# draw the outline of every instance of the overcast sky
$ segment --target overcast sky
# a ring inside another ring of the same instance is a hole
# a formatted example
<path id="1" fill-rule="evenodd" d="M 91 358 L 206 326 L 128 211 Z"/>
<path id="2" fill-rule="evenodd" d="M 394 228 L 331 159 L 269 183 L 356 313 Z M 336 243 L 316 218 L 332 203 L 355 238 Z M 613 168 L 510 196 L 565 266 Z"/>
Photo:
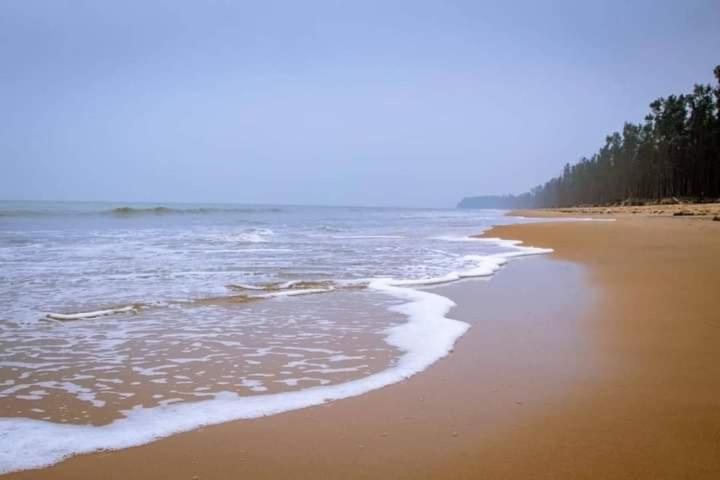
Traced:
<path id="1" fill-rule="evenodd" d="M 325 1 L 121 1 L 1 0 L 0 5 L 0 199 L 236 202 L 253 203 L 352 205 L 451 206 L 465 195 L 522 192 L 560 172 L 563 165 L 595 152 L 607 133 L 621 128 L 624 120 L 641 121 L 654 97 L 689 91 L 694 83 L 712 81 L 712 67 L 720 61 L 720 4 L 717 0 L 579 1 Z"/>

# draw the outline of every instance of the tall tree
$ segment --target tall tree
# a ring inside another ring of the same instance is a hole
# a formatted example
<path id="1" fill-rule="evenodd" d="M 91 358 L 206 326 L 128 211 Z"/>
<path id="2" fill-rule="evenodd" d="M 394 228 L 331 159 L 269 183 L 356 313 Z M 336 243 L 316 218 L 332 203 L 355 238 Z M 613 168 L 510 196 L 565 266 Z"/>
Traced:
<path id="1" fill-rule="evenodd" d="M 720 197 L 720 65 L 714 68 L 717 85 L 696 85 L 690 94 L 673 95 L 653 101 L 643 124 L 626 123 L 621 131 L 606 136 L 604 145 L 590 158 L 583 158 L 574 165 L 566 164 L 561 175 L 531 190 L 523 199 L 541 207 L 551 207 L 587 204 L 610 204 L 634 199 L 655 200 L 676 196 L 703 199 Z"/>

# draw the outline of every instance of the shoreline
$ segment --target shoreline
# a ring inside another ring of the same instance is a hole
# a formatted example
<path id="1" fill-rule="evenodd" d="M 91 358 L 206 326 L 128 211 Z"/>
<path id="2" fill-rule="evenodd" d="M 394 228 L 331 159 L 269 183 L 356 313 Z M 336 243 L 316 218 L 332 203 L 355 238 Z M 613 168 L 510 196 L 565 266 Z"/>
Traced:
<path id="1" fill-rule="evenodd" d="M 193 478 L 225 478 L 236 476 L 255 478 L 413 478 L 438 475 L 436 466 L 460 447 L 489 442 L 509 422 L 527 418 L 544 404 L 560 401 L 560 393 L 577 378 L 577 368 L 555 359 L 537 363 L 528 377 L 523 373 L 542 345 L 572 357 L 577 353 L 576 335 L 547 335 L 537 324 L 552 322 L 552 313 L 569 309 L 579 314 L 584 301 L 579 298 L 583 270 L 567 262 L 553 262 L 539 256 L 515 260 L 490 280 L 475 279 L 433 287 L 428 290 L 450 298 L 458 304 L 448 315 L 453 319 L 472 322 L 473 326 L 457 343 L 453 352 L 421 373 L 401 382 L 360 396 L 262 418 L 225 423 L 171 436 L 146 445 L 115 451 L 79 455 L 45 469 L 15 472 L 1 478 Z M 549 270 L 564 289 L 576 289 L 577 298 L 566 299 L 551 285 L 538 294 L 533 293 L 533 283 L 539 282 Z M 537 342 L 518 342 L 523 354 L 508 357 L 504 343 L 513 341 L 515 328 L 531 331 Z M 473 305 L 478 299 L 486 304 L 485 315 L 492 316 L 495 335 L 490 336 L 487 329 L 477 324 L 479 311 Z M 458 389 L 466 396 L 485 399 L 480 410 L 466 405 L 458 411 Z M 535 306 L 514 304 L 512 300 L 517 291 L 538 297 Z M 522 375 L 503 379 L 496 370 L 499 364 Z M 547 313 L 530 318 L 530 313 L 539 306 Z M 509 315 L 518 323 L 509 327 L 503 320 Z M 468 373 L 478 380 L 468 384 Z M 521 277 L 526 280 L 516 286 L 516 280 Z"/>
<path id="2" fill-rule="evenodd" d="M 651 204 L 619 206 L 604 206 L 552 208 L 524 209 L 511 210 L 508 215 L 534 218 L 549 217 L 561 217 L 582 215 L 602 218 L 606 216 L 635 216 L 668 217 L 685 217 L 720 221 L 720 203 L 675 203 L 673 204 Z"/>
<path id="3" fill-rule="evenodd" d="M 389 308 L 390 312 L 402 313 L 408 321 L 384 330 L 386 344 L 403 353 L 384 369 L 364 377 L 330 385 L 264 395 L 242 396 L 229 392 L 221 392 L 210 400 L 157 407 L 142 406 L 123 411 L 125 416 L 100 425 L 66 424 L 22 417 L 0 419 L 0 438 L 9 445 L 20 446 L 13 449 L 7 448 L 0 452 L 0 473 L 10 473 L 30 469 L 47 468 L 74 456 L 138 447 L 175 435 L 214 425 L 269 416 L 316 406 L 362 395 L 403 381 L 426 370 L 451 352 L 456 342 L 471 327 L 467 322 L 459 321 L 445 316 L 456 305 L 448 297 L 423 290 L 435 285 L 446 285 L 462 279 L 491 276 L 511 258 L 547 253 L 551 250 L 520 246 L 511 241 L 498 240 L 493 242 L 512 248 L 512 251 L 485 256 L 472 268 L 439 277 L 422 280 L 377 279 L 369 282 L 367 288 L 406 302 Z M 23 445 L 28 443 L 38 445 L 32 455 L 23 455 Z M 65 315 L 63 319 L 93 318 L 87 314 Z M 84 437 L 80 442 L 67 442 L 67 435 Z M 304 293 L 309 290 L 297 290 L 282 293 Z M 104 314 L 115 309 L 89 313 Z"/>
<path id="4" fill-rule="evenodd" d="M 696 222 L 683 219 L 639 218 L 605 222 L 543 223 L 494 227 L 483 235 L 524 240 L 526 244 L 555 248 L 553 256 L 515 260 L 489 281 L 473 280 L 429 289 L 446 294 L 458 304 L 449 317 L 472 322 L 473 328 L 458 341 L 454 353 L 407 381 L 354 398 L 256 420 L 232 422 L 180 434 L 137 448 L 77 456 L 47 469 L 12 473 L 6 478 L 168 478 L 224 478 L 240 474 L 255 478 L 415 478 L 488 476 L 492 478 L 673 478 L 693 472 L 695 479 L 720 472 L 716 431 L 720 431 L 718 354 L 712 348 L 720 335 L 720 318 L 715 326 L 705 301 L 719 280 L 720 228 L 710 222 Z M 684 322 L 678 326 L 667 310 L 683 313 Z M 663 321 L 649 324 L 649 311 Z M 695 402 L 684 399 L 690 391 Z"/>

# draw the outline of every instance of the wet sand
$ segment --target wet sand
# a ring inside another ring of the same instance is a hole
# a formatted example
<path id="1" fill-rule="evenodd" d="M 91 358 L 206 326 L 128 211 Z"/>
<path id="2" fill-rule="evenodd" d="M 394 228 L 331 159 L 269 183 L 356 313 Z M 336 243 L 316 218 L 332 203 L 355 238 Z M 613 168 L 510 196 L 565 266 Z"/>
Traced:
<path id="1" fill-rule="evenodd" d="M 458 342 L 453 353 L 424 372 L 404 382 L 362 396 L 276 416 L 209 427 L 126 450 L 77 456 L 48 469 L 14 473 L 6 478 L 125 478 L 190 478 L 207 479 L 244 478 L 382 478 L 635 479 L 720 478 L 720 310 L 716 296 L 720 288 L 720 223 L 678 218 L 622 218 L 615 222 L 552 223 L 497 227 L 487 235 L 525 240 L 528 245 L 554 247 L 555 255 L 517 259 L 490 281 L 472 280 L 433 289 L 459 303 L 449 316 L 471 323 L 472 327 Z"/>

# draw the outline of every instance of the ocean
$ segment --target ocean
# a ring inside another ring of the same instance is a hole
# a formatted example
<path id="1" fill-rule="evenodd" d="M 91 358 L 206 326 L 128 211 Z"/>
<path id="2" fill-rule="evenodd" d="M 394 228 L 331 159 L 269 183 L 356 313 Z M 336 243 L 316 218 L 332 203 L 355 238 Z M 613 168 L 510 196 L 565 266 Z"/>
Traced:
<path id="1" fill-rule="evenodd" d="M 269 205 L 59 202 L 0 202 L 0 472 L 48 465 L 76 453 L 127 447 L 204 425 L 283 412 L 361 394 L 397 382 L 422 371 L 447 354 L 469 325 L 451 318 L 452 300 L 433 292 L 433 285 L 490 277 L 512 257 L 549 252 L 543 249 L 521 246 L 511 240 L 470 238 L 493 225 L 533 221 L 490 210 L 324 207 Z"/>

